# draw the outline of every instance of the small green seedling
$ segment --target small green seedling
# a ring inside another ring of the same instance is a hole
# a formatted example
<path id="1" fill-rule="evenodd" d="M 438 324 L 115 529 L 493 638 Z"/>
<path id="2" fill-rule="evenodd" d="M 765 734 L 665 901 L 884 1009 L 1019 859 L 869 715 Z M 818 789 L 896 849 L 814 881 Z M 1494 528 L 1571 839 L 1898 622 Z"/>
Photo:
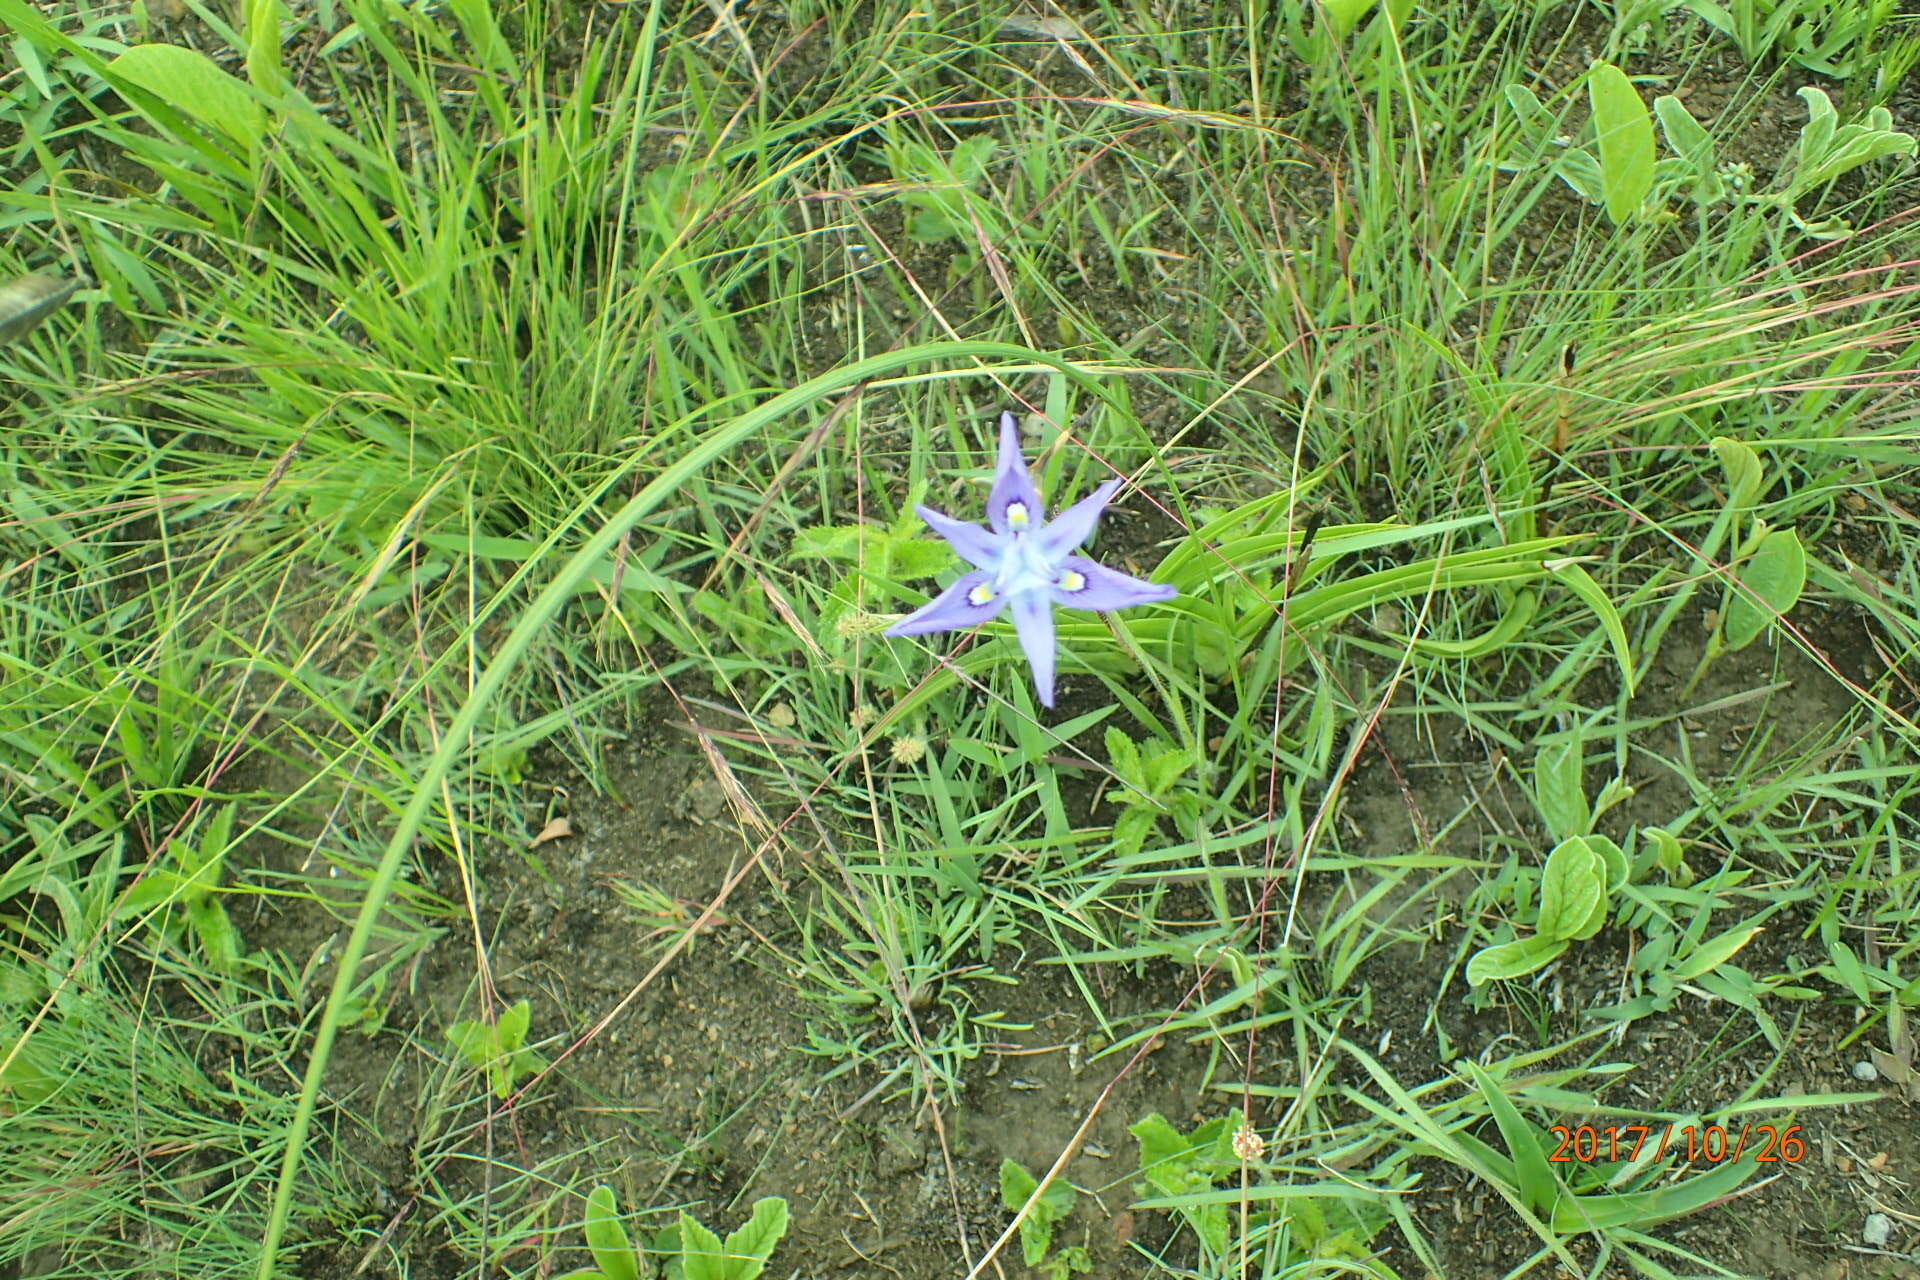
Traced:
<path id="1" fill-rule="evenodd" d="M 677 1223 L 654 1235 L 652 1251 L 664 1257 L 663 1280 L 755 1280 L 762 1272 L 789 1225 L 789 1206 L 783 1198 L 769 1197 L 756 1200 L 748 1222 L 722 1239 L 683 1210 L 679 1213 Z"/>
<path id="2" fill-rule="evenodd" d="M 157 861 L 124 895 L 116 912 L 116 919 L 151 918 L 165 935 L 176 938 L 189 931 L 197 941 L 211 966 L 221 974 L 232 974 L 242 956 L 242 938 L 218 897 L 220 866 L 231 843 L 236 806 L 228 804 L 215 811 L 202 834 L 182 833 L 168 842 Z"/>
<path id="3" fill-rule="evenodd" d="M 787 1200 L 773 1196 L 756 1200 L 748 1222 L 722 1239 L 683 1210 L 676 1223 L 653 1234 L 647 1250 L 636 1249 L 622 1224 L 612 1189 L 602 1184 L 587 1197 L 584 1232 L 595 1267 L 570 1273 L 560 1280 L 712 1280 L 756 1280 L 790 1225 Z"/>
<path id="4" fill-rule="evenodd" d="M 1148 1207 L 1172 1208 L 1196 1234 L 1204 1256 L 1217 1260 L 1230 1257 L 1239 1210 L 1213 1196 L 1217 1188 L 1235 1184 L 1246 1165 L 1234 1149 L 1235 1131 L 1245 1122 L 1235 1114 L 1200 1123 L 1190 1134 L 1182 1134 L 1159 1114 L 1149 1114 L 1129 1128 L 1140 1143 L 1141 1172 L 1148 1186 L 1136 1188 L 1144 1200 L 1149 1190 L 1156 1194 Z M 1290 1265 L 1339 1258 L 1355 1260 L 1356 1265 L 1338 1274 L 1381 1275 L 1363 1261 L 1372 1255 L 1367 1242 L 1387 1224 L 1389 1213 L 1376 1204 L 1340 1197 L 1301 1195 L 1287 1198 L 1284 1209 L 1266 1209 L 1249 1213 L 1244 1220 L 1247 1241 L 1277 1234 L 1284 1243 L 1279 1261 Z"/>
<path id="5" fill-rule="evenodd" d="M 899 599 L 908 598 L 905 589 L 895 585 L 943 573 L 956 563 L 956 556 L 946 543 L 923 537 L 924 525 L 914 509 L 925 497 L 925 484 L 915 486 L 890 525 L 875 523 L 809 527 L 797 531 L 790 554 L 797 558 L 818 558 L 847 567 L 827 591 L 827 600 L 819 610 L 822 643 L 838 655 L 851 648 L 850 637 L 837 624 L 845 618 L 892 606 Z"/>
<path id="6" fill-rule="evenodd" d="M 1621 69 L 1601 61 L 1590 72 L 1587 89 L 1596 139 L 1591 148 L 1561 137 L 1549 143 L 1557 118 L 1528 87 L 1516 84 L 1504 90 L 1523 142 L 1500 167 L 1514 172 L 1535 167 L 1542 150 L 1550 144 L 1558 151 L 1546 166 L 1589 203 L 1604 205 L 1614 224 L 1665 210 L 1669 198 L 1683 194 L 1697 206 L 1727 204 L 1772 210 L 1806 233 L 1831 238 L 1848 230 L 1838 219 L 1809 224 L 1796 213 L 1795 202 L 1851 170 L 1886 157 L 1914 155 L 1920 144 L 1913 135 L 1894 129 L 1892 114 L 1884 107 L 1871 108 L 1863 121 L 1842 124 L 1830 98 L 1819 88 L 1805 87 L 1797 91 L 1810 116 L 1771 191 L 1750 190 L 1753 174 L 1745 165 L 1718 163 L 1711 134 L 1674 95 L 1662 95 L 1648 108 Z M 1656 116 L 1670 155 L 1657 157 L 1652 124 Z"/>
<path id="7" fill-rule="evenodd" d="M 610 1187 L 603 1185 L 594 1189 L 587 1198 L 583 1231 L 596 1267 L 569 1273 L 560 1280 L 638 1280 L 652 1272 L 651 1266 L 637 1253 L 621 1223 L 614 1194 Z"/>
<path id="8" fill-rule="evenodd" d="M 1629 865 L 1626 856 L 1610 839 L 1599 835 L 1581 835 L 1563 840 L 1550 854 L 1540 878 L 1540 903 L 1533 936 L 1485 948 L 1474 955 L 1466 968 L 1470 984 L 1477 986 L 1492 979 L 1513 979 L 1538 970 L 1562 954 L 1572 941 L 1592 938 L 1606 920 L 1613 896 L 1627 883 Z"/>
<path id="9" fill-rule="evenodd" d="M 470 1065 L 486 1074 L 493 1094 L 504 1100 L 510 1095 L 520 1079 L 543 1068 L 547 1064 L 540 1055 L 524 1046 L 530 1023 L 530 1001 L 522 999 L 501 1012 L 497 1021 L 463 1020 L 453 1024 L 446 1034 Z"/>
<path id="10" fill-rule="evenodd" d="M 1045 1271 L 1053 1280 L 1063 1280 L 1072 1273 L 1090 1271 L 1092 1266 L 1090 1255 L 1083 1246 L 1070 1246 L 1049 1257 L 1055 1225 L 1071 1214 L 1077 1197 L 1075 1188 L 1063 1180 L 1051 1181 L 1036 1199 L 1039 1183 L 1018 1161 L 1004 1158 L 999 1173 L 1000 1190 L 1003 1203 L 1010 1212 L 1017 1212 L 1032 1199 L 1033 1207 L 1021 1221 L 1019 1229 L 1025 1263 L 1029 1268 Z"/>
<path id="11" fill-rule="evenodd" d="M 1242 1163 L 1232 1150 L 1233 1118 L 1225 1116 L 1203 1123 L 1189 1134 L 1182 1134 L 1159 1114 L 1148 1114 L 1128 1130 L 1140 1141 L 1141 1173 L 1153 1191 L 1167 1198 L 1206 1192 L 1238 1175 Z M 1216 1258 L 1227 1256 L 1230 1240 L 1230 1212 L 1224 1203 L 1181 1204 L 1176 1211 L 1194 1232 L 1204 1250 Z"/>
<path id="12" fill-rule="evenodd" d="M 1198 817 L 1202 800 L 1187 779 L 1198 762 L 1198 752 L 1191 748 L 1168 747 L 1164 741 L 1151 738 L 1138 745 L 1119 729 L 1109 727 L 1105 734 L 1110 763 L 1119 786 L 1107 794 L 1122 807 L 1113 825 L 1114 841 L 1121 855 L 1137 854 L 1162 817 L 1171 817 L 1184 833 Z"/>
<path id="13" fill-rule="evenodd" d="M 981 133 L 957 145 L 950 154 L 944 155 L 922 142 L 909 139 L 886 147 L 886 162 L 897 184 L 901 184 L 900 199 L 912 210 L 907 223 L 909 236 L 923 244 L 935 244 L 949 239 L 972 245 L 976 240 L 975 220 L 977 216 L 990 239 L 998 240 L 998 219 L 988 202 L 971 198 L 998 150 L 997 138 Z"/>

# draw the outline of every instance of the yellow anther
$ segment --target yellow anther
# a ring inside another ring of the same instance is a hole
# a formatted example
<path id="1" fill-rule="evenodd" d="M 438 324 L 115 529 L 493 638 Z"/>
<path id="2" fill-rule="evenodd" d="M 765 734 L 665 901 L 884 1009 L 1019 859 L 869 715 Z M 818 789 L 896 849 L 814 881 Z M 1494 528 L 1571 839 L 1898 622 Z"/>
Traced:
<path id="1" fill-rule="evenodd" d="M 1029 523 L 1029 515 L 1024 503 L 1015 501 L 1008 504 L 1006 515 L 1007 521 L 1011 529 L 1016 530 L 1025 529 Z"/>
<path id="2" fill-rule="evenodd" d="M 970 604 L 976 607 L 983 607 L 989 603 L 995 598 L 995 594 L 991 587 L 983 583 L 976 586 L 969 591 L 967 599 Z"/>
<path id="3" fill-rule="evenodd" d="M 1060 588 L 1068 592 L 1078 592 L 1086 586 L 1087 581 L 1084 575 L 1077 571 L 1069 569 L 1063 573 L 1059 581 Z"/>

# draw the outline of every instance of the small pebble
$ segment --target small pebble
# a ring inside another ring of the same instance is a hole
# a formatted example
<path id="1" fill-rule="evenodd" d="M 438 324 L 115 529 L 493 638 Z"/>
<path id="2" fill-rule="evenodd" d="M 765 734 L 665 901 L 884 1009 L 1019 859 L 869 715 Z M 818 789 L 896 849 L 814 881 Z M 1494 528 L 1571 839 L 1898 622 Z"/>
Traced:
<path id="1" fill-rule="evenodd" d="M 1862 1060 L 1855 1063 L 1852 1068 L 1852 1075 L 1858 1082 L 1869 1083 L 1879 1080 L 1879 1072 L 1871 1061 Z"/>
<path id="2" fill-rule="evenodd" d="M 1864 1244 L 1873 1248 L 1882 1248 L 1890 1241 L 1892 1221 L 1887 1214 L 1876 1212 L 1867 1216 L 1863 1225 L 1861 1237 Z"/>

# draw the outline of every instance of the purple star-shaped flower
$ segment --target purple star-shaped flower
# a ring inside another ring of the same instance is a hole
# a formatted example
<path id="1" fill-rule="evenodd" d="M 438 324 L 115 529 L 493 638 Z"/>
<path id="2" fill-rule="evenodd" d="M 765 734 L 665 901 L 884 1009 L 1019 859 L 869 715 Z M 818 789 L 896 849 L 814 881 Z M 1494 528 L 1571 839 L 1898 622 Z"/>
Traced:
<path id="1" fill-rule="evenodd" d="M 928 604 L 887 629 L 887 636 L 907 636 L 970 628 L 993 618 L 1010 605 L 1019 641 L 1029 662 L 1042 705 L 1052 708 L 1055 661 L 1054 604 L 1076 609 L 1102 611 L 1173 599 L 1179 593 L 1173 587 L 1145 582 L 1070 553 L 1090 536 L 1098 516 L 1124 481 L 1111 479 L 1049 523 L 1044 521 L 1042 503 L 1022 456 L 1013 413 L 1001 415 L 998 465 L 987 508 L 991 530 L 950 518 L 923 505 L 915 508 L 924 521 L 974 567 Z"/>

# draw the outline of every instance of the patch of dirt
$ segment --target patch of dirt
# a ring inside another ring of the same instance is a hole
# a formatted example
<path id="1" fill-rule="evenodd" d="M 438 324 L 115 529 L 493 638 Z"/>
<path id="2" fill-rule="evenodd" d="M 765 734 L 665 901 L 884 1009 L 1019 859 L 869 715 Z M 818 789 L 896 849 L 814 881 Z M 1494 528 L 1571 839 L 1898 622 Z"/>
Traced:
<path id="1" fill-rule="evenodd" d="M 871 1097 L 871 1070 L 820 1082 L 832 1062 L 801 1053 L 813 1009 L 795 994 L 793 927 L 775 888 L 804 893 L 800 854 L 747 872 L 687 953 L 646 983 L 658 945 L 611 887 L 621 877 L 666 888 L 691 920 L 751 856 L 709 767 L 666 702 L 610 761 L 615 799 L 548 785 L 574 833 L 528 854 L 498 850 L 481 865 L 491 967 L 502 1003 L 529 996 L 544 1053 L 560 1062 L 495 1125 L 496 1186 L 515 1165 L 579 1187 L 609 1181 L 624 1207 L 684 1206 L 722 1230 L 740 1223 L 757 1196 L 786 1196 L 795 1218 L 775 1265 L 812 1275 L 956 1277 L 1009 1220 L 998 1196 L 998 1164 L 1010 1156 L 1037 1174 L 1069 1145 L 1091 1107 L 1101 1109 L 1066 1173 L 1086 1193 L 1056 1243 L 1085 1245 L 1100 1275 L 1142 1267 L 1128 1240 L 1159 1249 L 1172 1233 L 1164 1216 L 1134 1212 L 1138 1148 L 1125 1127 L 1152 1111 L 1185 1128 L 1230 1109 L 1202 1048 L 1168 1036 L 1102 1097 L 1117 1069 L 1065 968 L 1027 963 L 997 1001 L 1012 1026 L 963 1070 L 963 1093 L 931 1113 L 919 1096 Z M 1910 1104 L 1882 1100 L 1799 1110 L 1806 1155 L 1747 1185 L 1726 1209 L 1668 1224 L 1657 1235 L 1745 1275 L 1776 1277 L 1901 1273 L 1892 1258 L 1915 1244 L 1896 1229 L 1884 1271 L 1851 1271 L 1866 1213 L 1914 1214 L 1920 1139 Z M 1754 1096 L 1872 1093 L 1853 1072 L 1866 1055 L 1845 1000 L 1765 1002 L 1787 1039 L 1777 1058 L 1749 1014 L 1713 999 L 1684 997 L 1669 1010 L 1638 1019 L 1596 1059 L 1635 1064 L 1602 1099 L 1613 1105 L 1705 1113 Z M 1426 847 L 1433 831 L 1449 829 L 1446 847 L 1478 852 L 1497 824 L 1448 824 L 1476 788 L 1485 796 L 1513 783 L 1468 740 L 1435 755 L 1412 716 L 1384 720 L 1378 741 L 1397 769 L 1365 768 L 1348 785 L 1364 848 L 1383 853 Z M 1498 997 L 1473 1008 L 1457 975 L 1434 1015 L 1456 1055 L 1506 1054 L 1590 1028 L 1581 1011 L 1617 1002 L 1636 939 L 1610 927 L 1522 987 L 1536 1006 Z M 1729 698 L 1786 679 L 1796 724 L 1834 724 L 1848 699 L 1816 663 L 1759 646 L 1716 664 L 1692 700 L 1721 707 L 1686 719 L 1703 777 L 1736 758 L 1760 715 L 1779 720 L 1781 706 Z M 1458 924 L 1424 948 L 1397 946 L 1362 965 L 1355 986 L 1370 989 L 1371 1020 L 1348 1031 L 1409 1087 L 1449 1075 L 1429 1019 L 1440 969 L 1457 946 Z M 1533 1237 L 1497 1195 L 1450 1166 L 1428 1160 L 1412 1208 L 1451 1277 L 1503 1273 L 1535 1252 Z M 449 937 L 428 953 L 406 1011 L 418 1048 L 449 1057 L 439 1030 L 474 1013 L 471 944 Z M 378 1098 L 372 1129 L 392 1138 L 386 1155 L 362 1154 L 375 1167 L 420 1178 L 421 1123 L 430 1109 L 370 1083 L 369 1061 L 388 1057 L 387 1031 L 374 1052 L 336 1060 L 336 1089 L 358 1089 L 351 1112 Z M 1145 1016 L 1178 1002 L 1193 974 L 1094 967 L 1109 1017 Z M 1740 961 L 1756 975 L 1822 963 L 1807 904 L 1776 918 Z M 1608 816 L 1609 831 L 1671 815 L 1682 796 L 1649 775 L 1631 807 Z M 1665 705 L 1691 668 L 1688 635 L 1677 634 L 1642 700 Z M 446 1241 L 409 1224 L 394 1237 L 402 1257 L 440 1257 Z M 1401 1275 L 1422 1274 L 1415 1255 L 1390 1227 L 1373 1244 Z M 1293 1085 L 1286 1055 L 1269 1051 L 1252 1078 L 1263 1089 Z M 522 1263 L 565 1233 L 505 1254 L 502 1264 Z M 450 1185 L 482 1177 L 470 1164 L 438 1171 Z M 1585 1266 L 1597 1261 L 1584 1238 L 1569 1247 Z M 403 1205 L 405 1178 L 387 1189 Z M 1479 1136 L 1504 1148 L 1490 1123 Z"/>

